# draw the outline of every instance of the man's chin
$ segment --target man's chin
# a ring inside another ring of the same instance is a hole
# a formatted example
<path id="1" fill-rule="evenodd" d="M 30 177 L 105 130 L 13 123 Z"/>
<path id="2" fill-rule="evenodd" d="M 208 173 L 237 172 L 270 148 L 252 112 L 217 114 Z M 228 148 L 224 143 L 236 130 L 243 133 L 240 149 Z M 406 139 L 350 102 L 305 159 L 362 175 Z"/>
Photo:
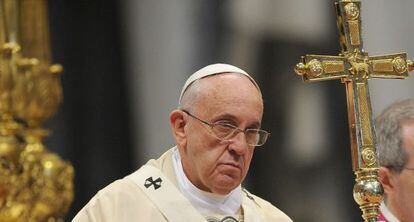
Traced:
<path id="1" fill-rule="evenodd" d="M 214 186 L 212 190 L 212 192 L 220 195 L 226 195 L 228 194 L 237 187 L 239 186 L 240 182 L 240 180 L 236 177 L 231 176 L 227 175 L 220 175 L 216 180 Z"/>

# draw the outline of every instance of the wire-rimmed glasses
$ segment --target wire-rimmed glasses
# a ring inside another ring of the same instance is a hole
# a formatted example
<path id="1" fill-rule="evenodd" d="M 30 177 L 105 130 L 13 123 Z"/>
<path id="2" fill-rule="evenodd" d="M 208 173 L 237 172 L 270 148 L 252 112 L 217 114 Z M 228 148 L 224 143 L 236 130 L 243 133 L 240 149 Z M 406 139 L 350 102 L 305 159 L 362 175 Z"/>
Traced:
<path id="1" fill-rule="evenodd" d="M 214 123 L 210 123 L 199 118 L 193 115 L 189 112 L 185 110 L 181 110 L 184 112 L 188 115 L 206 125 L 210 127 L 212 133 L 217 139 L 227 141 L 236 136 L 239 132 L 243 132 L 245 135 L 246 143 L 251 146 L 262 146 L 267 140 L 270 134 L 267 131 L 259 129 L 247 129 L 243 130 L 231 124 L 227 123 L 219 123 L 221 122 Z"/>

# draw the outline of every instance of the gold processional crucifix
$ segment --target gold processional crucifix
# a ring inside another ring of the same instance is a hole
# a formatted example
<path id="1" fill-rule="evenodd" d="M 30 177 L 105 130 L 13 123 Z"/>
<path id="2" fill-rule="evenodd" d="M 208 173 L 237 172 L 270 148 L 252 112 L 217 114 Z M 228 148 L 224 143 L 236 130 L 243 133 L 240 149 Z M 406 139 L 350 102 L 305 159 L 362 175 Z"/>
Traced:
<path id="1" fill-rule="evenodd" d="M 366 222 L 375 222 L 378 212 L 379 205 L 382 199 L 383 191 L 382 187 L 378 179 L 378 170 L 379 166 L 376 149 L 376 143 L 368 85 L 368 79 L 373 78 L 392 78 L 403 79 L 408 77 L 408 72 L 414 69 L 413 61 L 407 60 L 407 53 L 402 53 L 377 56 L 369 56 L 363 49 L 361 34 L 361 18 L 360 14 L 361 2 L 356 0 L 342 0 L 335 3 L 341 50 L 340 56 L 332 56 L 310 55 L 302 56 L 302 61 L 296 65 L 295 70 L 297 74 L 302 76 L 304 81 L 309 82 L 336 79 L 340 79 L 346 86 L 349 128 L 351 143 L 351 150 L 353 169 L 356 175 L 356 183 L 353 190 L 354 199 L 359 204 L 362 211 L 362 216 Z"/>

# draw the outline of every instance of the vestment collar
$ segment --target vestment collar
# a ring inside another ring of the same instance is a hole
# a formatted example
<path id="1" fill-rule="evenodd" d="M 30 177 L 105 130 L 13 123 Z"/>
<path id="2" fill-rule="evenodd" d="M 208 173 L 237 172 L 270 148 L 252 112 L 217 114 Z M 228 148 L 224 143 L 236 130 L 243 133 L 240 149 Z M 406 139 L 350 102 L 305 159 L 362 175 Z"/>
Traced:
<path id="1" fill-rule="evenodd" d="M 240 210 L 242 202 L 242 191 L 240 185 L 228 194 L 223 196 L 203 191 L 194 186 L 185 174 L 182 166 L 180 154 L 176 146 L 173 150 L 173 154 L 172 156 L 174 169 L 177 179 L 179 188 L 182 193 L 201 214 L 205 216 L 218 214 L 223 215 L 227 215 L 232 216 L 238 218 L 238 211 Z"/>
<path id="2" fill-rule="evenodd" d="M 380 210 L 382 214 L 388 221 L 389 222 L 400 222 L 392 213 L 387 207 L 385 203 L 386 202 L 382 202 L 380 206 Z"/>

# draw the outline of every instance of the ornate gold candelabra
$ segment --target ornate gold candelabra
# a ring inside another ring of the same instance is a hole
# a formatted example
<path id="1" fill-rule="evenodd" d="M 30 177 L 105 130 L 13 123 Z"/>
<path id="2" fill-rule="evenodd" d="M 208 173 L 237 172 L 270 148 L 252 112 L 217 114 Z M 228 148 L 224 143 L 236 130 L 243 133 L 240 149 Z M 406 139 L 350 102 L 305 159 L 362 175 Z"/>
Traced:
<path id="1" fill-rule="evenodd" d="M 353 193 L 355 201 L 359 204 L 365 221 L 375 222 L 378 212 L 378 208 L 382 198 L 383 190 L 378 178 L 378 168 L 379 166 L 377 158 L 375 134 L 373 125 L 370 98 L 369 99 L 368 79 L 373 78 L 398 78 L 400 79 L 408 77 L 408 72 L 414 69 L 413 62 L 407 59 L 406 53 L 401 53 L 389 55 L 375 56 L 370 56 L 363 49 L 361 30 L 361 2 L 356 0 L 342 0 L 335 3 L 341 50 L 341 54 L 338 56 L 307 55 L 302 57 L 302 61 L 296 65 L 295 69 L 296 73 L 302 76 L 304 81 L 310 82 L 335 79 L 341 79 L 346 86 L 347 95 L 348 115 L 353 169 L 356 175 L 356 183 L 354 187 Z"/>
<path id="2" fill-rule="evenodd" d="M 0 0 L 0 157 L 0 222 L 36 222 L 45 221 L 49 222 L 62 221 L 73 199 L 73 181 L 74 171 L 72 166 L 55 154 L 48 151 L 42 141 L 50 133 L 42 127 L 42 123 L 54 114 L 62 100 L 62 93 L 59 76 L 63 68 L 57 64 L 51 65 L 51 51 L 50 53 L 46 0 Z"/>

